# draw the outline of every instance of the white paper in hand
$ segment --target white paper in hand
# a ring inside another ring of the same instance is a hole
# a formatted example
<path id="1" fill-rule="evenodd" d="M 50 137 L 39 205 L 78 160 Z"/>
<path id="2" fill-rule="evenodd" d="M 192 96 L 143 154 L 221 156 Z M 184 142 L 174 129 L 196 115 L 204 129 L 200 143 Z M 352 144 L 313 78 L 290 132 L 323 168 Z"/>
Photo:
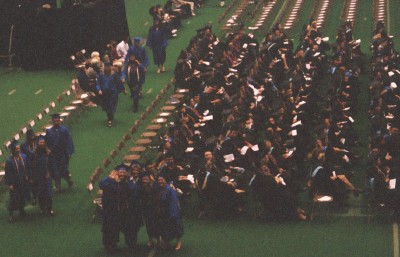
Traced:
<path id="1" fill-rule="evenodd" d="M 395 189 L 396 187 L 396 179 L 390 179 L 389 184 L 389 189 Z"/>
<path id="2" fill-rule="evenodd" d="M 229 155 L 224 155 L 224 161 L 228 163 L 234 161 L 235 159 L 233 154 L 227 154 Z"/>
<path id="3" fill-rule="evenodd" d="M 247 151 L 249 148 L 248 146 L 243 146 L 240 152 L 242 154 L 240 155 L 245 155 Z"/>
<path id="4" fill-rule="evenodd" d="M 194 179 L 194 175 L 190 174 L 188 175 L 187 176 L 187 180 L 189 180 L 193 185 L 195 183 Z"/>
<path id="5" fill-rule="evenodd" d="M 254 151 L 259 151 L 259 147 L 257 143 L 256 145 L 254 145 L 250 148 Z"/>

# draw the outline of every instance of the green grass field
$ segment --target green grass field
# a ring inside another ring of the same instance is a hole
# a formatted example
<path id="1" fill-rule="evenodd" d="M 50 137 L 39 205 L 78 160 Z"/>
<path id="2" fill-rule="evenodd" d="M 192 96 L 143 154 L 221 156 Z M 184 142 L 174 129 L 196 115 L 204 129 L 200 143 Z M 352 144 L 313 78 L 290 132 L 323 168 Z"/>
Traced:
<path id="1" fill-rule="evenodd" d="M 196 198 L 193 194 L 184 211 L 185 232 L 182 251 L 178 253 L 155 254 L 158 256 L 230 257 L 255 256 L 283 256 L 287 257 L 314 256 L 357 257 L 394 256 L 393 225 L 386 217 L 377 217 L 369 224 L 365 216 L 359 214 L 357 206 L 361 204 L 361 199 L 351 199 L 352 206 L 345 213 L 334 213 L 331 220 L 321 219 L 299 223 L 295 222 L 280 222 L 255 220 L 250 214 L 227 220 L 199 219 L 195 218 Z M 38 207 L 27 206 L 27 219 L 8 225 L 6 206 L 8 195 L 4 187 L 0 187 L 0 257 L 51 257 L 55 256 L 76 257 L 97 257 L 106 256 L 101 243 L 101 225 L 99 221 L 90 223 L 94 208 L 85 187 L 92 172 L 118 143 L 140 115 L 132 113 L 129 96 L 121 95 L 114 125 L 111 129 L 105 126 L 106 116 L 99 107 L 83 112 L 80 119 L 74 118 L 66 124 L 71 130 L 77 151 L 72 159 L 70 168 L 75 184 L 73 188 L 55 196 L 54 201 L 56 216 L 51 218 L 39 216 Z M 6 73 L 0 68 L 0 115 L 2 122 L 0 129 L 0 142 L 6 141 L 39 112 L 67 88 L 74 75 L 74 71 L 51 71 L 29 72 L 17 69 L 10 73 Z M 176 59 L 181 49 L 186 47 L 198 28 L 210 22 L 214 24 L 214 31 L 222 38 L 222 34 L 217 23 L 218 18 L 223 12 L 217 0 L 206 0 L 205 7 L 197 11 L 197 17 L 183 20 L 183 28 L 178 31 L 178 37 L 170 42 L 167 52 L 167 72 L 160 75 L 156 74 L 154 65 L 150 66 L 144 87 L 144 97 L 140 102 L 140 114 L 171 78 Z M 148 11 L 149 7 L 157 3 L 163 4 L 166 0 L 126 0 L 126 10 L 131 36 L 140 36 L 145 37 L 152 21 Z M 368 63 L 369 46 L 373 25 L 372 14 L 373 0 L 359 0 L 360 6 L 354 31 L 356 38 L 361 38 L 364 52 Z M 367 78 L 364 73 L 362 78 L 363 84 L 358 108 L 357 129 L 363 138 L 363 147 L 360 151 L 366 153 L 368 121 L 365 111 L 368 103 L 367 86 Z M 334 0 L 329 10 L 323 32 L 333 40 L 339 23 L 344 0 Z M 390 0 L 390 33 L 396 36 L 395 43 L 400 34 L 399 21 L 395 11 L 400 7 L 400 1 Z M 300 27 L 309 19 L 313 1 L 307 0 L 300 13 L 300 22 L 294 28 L 292 36 L 297 40 Z M 144 246 L 147 239 L 144 228 L 141 228 L 139 240 L 141 246 L 137 253 L 123 252 L 120 256 L 148 256 Z M 357 185 L 362 186 L 363 164 L 354 178 Z M 272 23 L 276 15 L 272 13 L 267 22 Z M 228 0 L 226 6 L 232 1 Z"/>

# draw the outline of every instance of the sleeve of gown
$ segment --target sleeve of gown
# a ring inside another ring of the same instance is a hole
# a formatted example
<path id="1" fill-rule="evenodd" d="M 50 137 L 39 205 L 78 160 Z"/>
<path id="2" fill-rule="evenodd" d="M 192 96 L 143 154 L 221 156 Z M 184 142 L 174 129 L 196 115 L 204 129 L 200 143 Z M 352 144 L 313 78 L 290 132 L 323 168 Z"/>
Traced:
<path id="1" fill-rule="evenodd" d="M 180 217 L 180 211 L 178 197 L 176 191 L 172 189 L 170 189 L 168 193 L 169 195 L 168 204 L 169 202 L 169 215 L 172 217 L 176 218 Z"/>
<path id="2" fill-rule="evenodd" d="M 67 136 L 67 152 L 68 156 L 71 156 L 75 151 L 74 144 L 69 130 L 67 128 L 66 132 Z"/>

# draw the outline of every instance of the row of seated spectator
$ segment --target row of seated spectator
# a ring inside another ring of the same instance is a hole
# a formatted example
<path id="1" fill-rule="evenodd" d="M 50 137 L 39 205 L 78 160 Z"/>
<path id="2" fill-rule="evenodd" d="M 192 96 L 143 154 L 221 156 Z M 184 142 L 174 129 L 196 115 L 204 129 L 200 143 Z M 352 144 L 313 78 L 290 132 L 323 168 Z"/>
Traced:
<path id="1" fill-rule="evenodd" d="M 372 193 L 372 197 L 375 203 L 383 206 L 387 206 L 394 209 L 397 217 L 399 213 L 399 193 L 395 182 L 399 178 L 400 152 L 399 128 L 400 124 L 400 96 L 398 86 L 400 82 L 400 77 L 399 64 L 400 56 L 394 47 L 394 43 L 391 36 L 386 33 L 384 24 L 381 22 L 377 22 L 372 39 L 371 47 L 370 86 L 369 84 L 370 102 L 369 109 L 370 127 L 370 131 L 369 135 L 370 139 L 368 159 L 368 166 L 366 174 L 367 185 Z"/>
<path id="2" fill-rule="evenodd" d="M 311 195 L 326 195 L 333 196 L 334 201 L 339 205 L 345 205 L 349 192 L 353 192 L 358 197 L 359 190 L 355 188 L 349 179 L 353 174 L 354 165 L 358 162 L 359 156 L 354 153 L 354 146 L 359 145 L 358 139 L 358 135 L 354 128 L 355 118 L 357 114 L 357 107 L 360 83 L 358 79 L 361 71 L 361 60 L 360 41 L 353 38 L 352 29 L 352 22 L 348 21 L 339 27 L 336 41 L 332 46 L 332 54 L 331 61 L 328 67 L 328 73 L 327 80 L 329 86 L 326 92 L 326 107 L 320 114 L 319 121 L 317 125 L 315 146 L 311 153 L 312 165 L 310 182 L 311 186 Z M 320 76 L 326 75 L 323 69 L 319 71 Z M 323 68 L 323 65 L 314 65 L 310 65 Z M 311 55 L 315 56 L 318 50 Z M 311 29 L 310 36 L 314 33 Z M 321 78 L 316 78 L 321 82 Z"/>

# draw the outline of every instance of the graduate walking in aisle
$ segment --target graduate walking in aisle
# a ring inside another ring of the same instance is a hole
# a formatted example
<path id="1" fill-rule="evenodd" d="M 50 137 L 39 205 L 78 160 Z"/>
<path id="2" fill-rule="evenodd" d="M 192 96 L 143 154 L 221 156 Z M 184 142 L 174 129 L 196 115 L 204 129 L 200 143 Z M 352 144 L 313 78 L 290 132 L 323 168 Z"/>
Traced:
<path id="1" fill-rule="evenodd" d="M 69 187 L 72 187 L 73 183 L 69 170 L 69 162 L 71 157 L 75 150 L 74 145 L 69 129 L 61 124 L 60 114 L 52 114 L 52 120 L 53 126 L 46 131 L 46 144 L 50 151 L 50 170 L 52 175 L 55 182 L 55 193 L 60 192 L 61 188 L 61 178 L 64 178 L 67 182 Z"/>
<path id="2" fill-rule="evenodd" d="M 145 75 L 145 71 L 144 67 L 140 65 L 140 62 L 139 62 L 134 54 L 129 55 L 129 61 L 127 65 L 125 67 L 123 74 L 123 80 L 125 80 L 130 90 L 131 96 L 133 103 L 133 111 L 135 114 L 138 110 L 138 109 L 140 94 L 141 89 L 144 82 Z"/>
<path id="3" fill-rule="evenodd" d="M 118 97 L 121 92 L 125 92 L 125 87 L 124 89 L 123 83 L 121 79 L 121 74 L 117 72 L 112 72 L 111 66 L 104 66 L 104 72 L 99 74 L 96 87 L 99 94 L 102 96 L 103 104 L 102 108 L 107 114 L 107 126 L 111 128 L 114 119 L 114 115 L 116 111 L 118 102 Z"/>
<path id="4" fill-rule="evenodd" d="M 168 32 L 159 19 L 154 19 L 154 24 L 149 30 L 147 41 L 146 45 L 150 48 L 152 49 L 154 61 L 154 64 L 157 65 L 157 73 L 164 72 L 165 72 L 165 68 L 164 64 L 166 60 L 166 48 L 168 44 Z"/>
<path id="5" fill-rule="evenodd" d="M 132 55 L 134 55 L 140 67 L 141 70 L 142 68 L 144 72 L 142 78 L 142 84 L 139 89 L 139 97 L 143 96 L 142 95 L 142 86 L 145 82 L 145 75 L 147 71 L 147 68 L 149 64 L 149 60 L 145 49 L 141 44 L 141 38 L 139 37 L 135 37 L 134 39 L 134 43 L 129 49 L 125 59 L 124 66 L 124 70 L 128 66 L 131 54 Z"/>

